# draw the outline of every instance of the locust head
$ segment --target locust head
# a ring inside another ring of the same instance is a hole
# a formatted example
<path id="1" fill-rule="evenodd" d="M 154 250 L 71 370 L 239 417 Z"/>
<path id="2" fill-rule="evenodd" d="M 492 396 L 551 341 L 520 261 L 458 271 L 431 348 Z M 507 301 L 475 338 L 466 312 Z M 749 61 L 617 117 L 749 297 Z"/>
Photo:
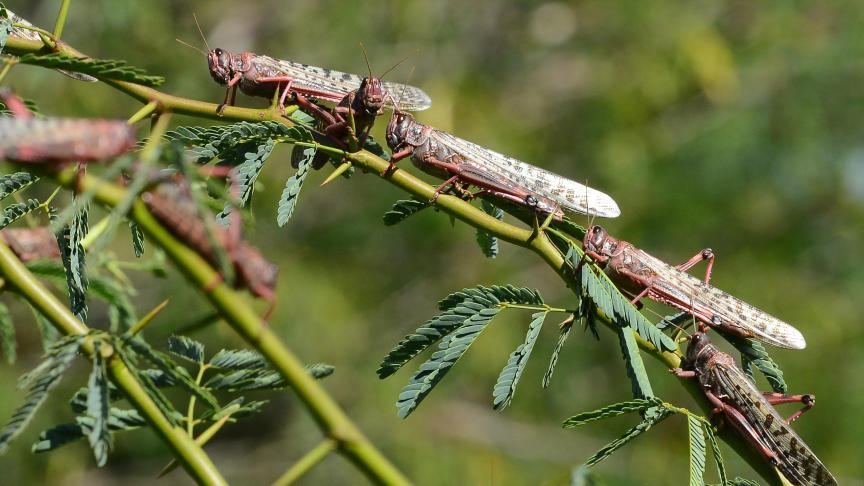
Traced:
<path id="1" fill-rule="evenodd" d="M 690 341 L 687 350 L 685 360 L 685 364 L 688 368 L 695 369 L 703 369 L 703 363 L 713 354 L 709 351 L 714 348 L 705 332 L 696 332 L 690 337 Z"/>
<path id="2" fill-rule="evenodd" d="M 368 114 L 375 115 L 381 113 L 384 105 L 384 99 L 385 95 L 380 78 L 374 77 L 366 77 L 362 81 L 358 91 L 360 97 L 363 105 Z"/>
<path id="3" fill-rule="evenodd" d="M 395 110 L 389 121 L 386 133 L 386 137 L 389 148 L 393 151 L 397 151 L 406 143 L 411 125 L 413 122 L 413 116 L 406 112 Z"/>
<path id="4" fill-rule="evenodd" d="M 221 85 L 226 85 L 232 79 L 234 72 L 234 68 L 232 61 L 234 56 L 230 53 L 220 48 L 209 50 L 207 54 L 208 65 L 212 78 Z"/>
<path id="5" fill-rule="evenodd" d="M 615 252 L 618 246 L 618 240 L 610 236 L 604 228 L 598 225 L 593 225 L 587 231 L 583 240 L 583 250 L 600 264 L 605 264 L 611 257 L 615 256 Z"/>

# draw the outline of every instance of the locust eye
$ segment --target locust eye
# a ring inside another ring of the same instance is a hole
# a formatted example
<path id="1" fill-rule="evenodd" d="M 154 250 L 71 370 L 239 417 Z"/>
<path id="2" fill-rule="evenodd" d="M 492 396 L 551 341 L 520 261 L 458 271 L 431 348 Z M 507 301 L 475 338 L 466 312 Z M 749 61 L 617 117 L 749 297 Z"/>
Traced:
<path id="1" fill-rule="evenodd" d="M 215 51 L 214 51 L 217 57 L 221 57 L 223 55 L 224 51 L 220 48 L 216 48 Z"/>

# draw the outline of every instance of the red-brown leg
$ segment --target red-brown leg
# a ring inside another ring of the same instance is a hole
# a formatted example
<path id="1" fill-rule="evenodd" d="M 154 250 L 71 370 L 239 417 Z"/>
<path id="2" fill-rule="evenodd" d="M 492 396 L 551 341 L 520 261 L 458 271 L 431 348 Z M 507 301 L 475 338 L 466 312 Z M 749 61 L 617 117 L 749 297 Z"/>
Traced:
<path id="1" fill-rule="evenodd" d="M 29 111 L 21 98 L 13 94 L 11 90 L 3 88 L 5 89 L 0 90 L 0 96 L 6 106 L 16 118 L 32 118 L 33 114 Z"/>
<path id="2" fill-rule="evenodd" d="M 756 431 L 738 410 L 726 404 L 709 390 L 703 390 L 710 402 L 722 411 L 724 417 L 739 433 L 742 437 L 753 445 L 772 465 L 776 465 L 778 461 L 775 454 L 766 446 Z"/>
<path id="3" fill-rule="evenodd" d="M 687 271 L 696 264 L 704 260 L 708 261 L 704 280 L 706 284 L 710 282 L 711 274 L 712 273 L 715 256 L 713 252 L 710 248 L 706 248 L 699 253 L 695 255 L 690 259 L 688 261 L 676 266 L 677 269 L 683 272 Z"/>
<path id="4" fill-rule="evenodd" d="M 458 176 L 454 175 L 448 179 L 442 184 L 437 187 L 434 192 L 432 197 L 429 202 L 431 204 L 435 204 L 440 194 L 449 186 L 458 180 Z"/>
<path id="5" fill-rule="evenodd" d="M 804 407 L 791 415 L 786 420 L 787 424 L 790 424 L 799 418 L 807 411 L 814 407 L 815 403 L 815 396 L 809 394 L 795 395 L 785 395 L 773 392 L 766 392 L 762 394 L 770 404 L 774 405 L 790 403 L 800 403 L 804 404 Z"/>
<path id="6" fill-rule="evenodd" d="M 235 102 L 236 96 L 237 84 L 241 78 L 243 74 L 237 73 L 227 84 L 226 89 L 226 93 L 225 98 L 222 104 L 217 107 L 217 114 L 221 116 L 226 106 L 233 106 Z"/>

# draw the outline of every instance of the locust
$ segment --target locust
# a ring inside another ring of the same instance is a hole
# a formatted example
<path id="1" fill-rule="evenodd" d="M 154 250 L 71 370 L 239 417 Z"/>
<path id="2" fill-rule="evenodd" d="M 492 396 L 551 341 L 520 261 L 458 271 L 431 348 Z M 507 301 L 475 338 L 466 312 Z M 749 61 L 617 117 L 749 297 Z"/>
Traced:
<path id="1" fill-rule="evenodd" d="M 259 250 L 242 240 L 239 233 L 239 221 L 233 221 L 228 230 L 218 227 L 214 219 L 211 226 L 216 242 L 211 241 L 207 224 L 199 215 L 197 206 L 191 196 L 180 184 L 161 183 L 154 190 L 142 194 L 142 198 L 152 215 L 168 229 L 171 233 L 185 244 L 196 251 L 214 267 L 219 267 L 218 254 L 214 244 L 222 245 L 235 273 L 234 288 L 247 288 L 254 295 L 263 299 L 270 304 L 264 316 L 266 322 L 275 308 L 275 289 L 277 281 L 278 267 L 265 259 Z M 218 281 L 208 285 L 208 289 L 217 285 Z"/>
<path id="2" fill-rule="evenodd" d="M 21 162 L 65 164 L 71 162 L 86 162 L 114 158 L 130 150 L 137 143 L 133 127 L 121 120 L 66 118 L 34 118 L 21 100 L 6 90 L 1 90 L 0 97 L 16 117 L 0 117 L 0 158 Z"/>
<path id="3" fill-rule="evenodd" d="M 39 33 L 33 25 L 28 21 L 6 8 L 6 11 L 13 23 L 10 35 L 22 39 L 36 41 L 44 43 Z M 86 74 L 73 72 L 65 70 L 57 69 L 57 71 L 71 78 L 86 82 L 97 82 L 96 78 Z M 53 39 L 56 44 L 62 45 L 61 41 Z"/>
<path id="4" fill-rule="evenodd" d="M 345 95 L 329 112 L 306 97 L 295 92 L 293 98 L 299 107 L 318 120 L 318 129 L 335 141 L 344 149 L 355 151 L 363 147 L 377 117 L 383 114 L 385 102 L 391 96 L 384 88 L 382 78 L 403 61 L 396 64 L 379 77 L 374 77 L 364 48 L 369 75 L 363 78 L 358 88 Z M 325 164 L 329 157 L 326 153 L 318 152 L 313 159 L 312 167 L 317 170 Z M 295 147 L 292 157 L 292 165 L 297 167 L 302 153 L 299 147 Z"/>
<path id="5" fill-rule="evenodd" d="M 433 200 L 446 188 L 454 186 L 464 194 L 464 185 L 477 186 L 481 191 L 470 196 L 491 195 L 522 206 L 527 206 L 539 212 L 562 218 L 565 211 L 611 218 L 619 216 L 621 212 L 614 200 L 606 194 L 559 175 L 475 144 L 417 121 L 407 112 L 397 108 L 390 119 L 386 132 L 387 144 L 392 151 L 391 164 L 385 173 L 393 170 L 396 162 L 410 156 L 412 163 L 422 171 L 446 181 L 436 189 Z"/>
<path id="6" fill-rule="evenodd" d="M 680 378 L 697 378 L 704 393 L 715 408 L 714 413 L 720 415 L 793 485 L 808 486 L 829 486 L 838 484 L 835 478 L 801 438 L 789 426 L 816 403 L 813 395 L 795 395 L 789 396 L 776 393 L 761 393 L 754 384 L 735 363 L 734 358 L 714 346 L 703 332 L 697 332 L 691 336 L 683 366 L 670 371 Z M 779 414 L 772 405 L 801 402 L 805 406 L 785 420 Z"/>
<path id="7" fill-rule="evenodd" d="M 210 74 L 217 83 L 226 87 L 225 99 L 218 109 L 220 113 L 226 105 L 234 105 L 237 89 L 250 96 L 272 99 L 280 92 L 279 107 L 283 107 L 289 94 L 294 94 L 315 100 L 339 103 L 347 96 L 360 88 L 364 80 L 362 76 L 275 58 L 250 52 L 232 53 L 220 48 L 208 49 L 207 57 Z M 380 88 L 391 96 L 382 99 L 383 104 L 393 107 L 395 102 L 406 111 L 421 111 L 431 107 L 431 98 L 420 88 L 380 80 Z"/>
<path id="8" fill-rule="evenodd" d="M 807 345 L 803 335 L 792 326 L 709 284 L 715 257 L 711 248 L 705 248 L 686 262 L 676 266 L 672 266 L 654 257 L 630 243 L 613 237 L 600 225 L 592 225 L 585 234 L 583 244 L 584 252 L 602 267 L 621 290 L 627 294 L 634 296 L 632 302 L 636 305 L 644 297 L 676 308 L 690 314 L 703 323 L 745 338 L 753 338 L 775 346 L 793 349 L 803 349 Z M 702 260 L 708 261 L 704 281 L 685 272 Z"/>
<path id="9" fill-rule="evenodd" d="M 0 230 L 0 240 L 4 241 L 21 261 L 26 263 L 31 261 L 44 259 L 53 260 L 59 259 L 61 255 L 56 237 L 47 227 L 40 227 L 36 228 L 9 228 Z"/>

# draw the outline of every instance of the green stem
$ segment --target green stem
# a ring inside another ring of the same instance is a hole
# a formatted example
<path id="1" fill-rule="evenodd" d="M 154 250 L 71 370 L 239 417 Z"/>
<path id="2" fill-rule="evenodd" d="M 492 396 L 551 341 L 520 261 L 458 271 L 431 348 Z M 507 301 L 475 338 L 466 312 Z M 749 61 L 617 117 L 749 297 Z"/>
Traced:
<path id="1" fill-rule="evenodd" d="M 55 25 L 54 29 L 53 34 L 55 41 L 60 39 L 62 34 L 63 29 L 65 24 L 68 12 L 72 0 L 62 0 L 62 2 Z"/>
<path id="2" fill-rule="evenodd" d="M 536 236 L 533 231 L 514 226 L 499 220 L 457 197 L 448 195 L 440 195 L 436 201 L 436 206 L 449 215 L 502 240 L 533 251 L 547 263 L 571 289 L 576 288 L 576 283 L 568 271 L 564 258 L 543 232 Z M 175 113 L 228 121 L 277 121 L 288 126 L 295 125 L 289 119 L 279 116 L 272 110 L 249 109 L 230 106 L 225 108 L 221 117 L 215 113 L 218 105 L 169 95 L 150 88 L 126 82 L 114 81 L 104 81 L 109 85 L 143 102 L 157 101 Z M 431 200 L 435 189 L 402 169 L 397 169 L 385 176 L 381 176 L 390 163 L 365 150 L 344 156 L 365 171 L 375 174 L 421 200 Z M 727 427 L 718 435 L 770 484 L 779 484 L 771 467 L 755 450 Z M 637 342 L 640 348 L 669 368 L 679 367 L 681 363 L 681 354 L 660 351 L 636 334 Z M 43 43 L 14 38 L 10 38 L 6 49 L 13 54 L 21 54 L 39 51 Z M 696 382 L 680 381 L 706 414 L 711 413 L 712 407 Z M 59 50 L 65 54 L 78 57 L 84 56 L 67 45 L 59 45 Z M 256 343 L 267 330 L 249 335 L 252 343 L 262 351 L 264 347 Z M 600 314 L 601 321 L 611 330 L 616 331 L 607 316 Z M 344 451 L 350 457 L 363 462 L 363 453 L 352 456 L 350 452 Z M 324 410 L 312 411 L 318 421 Z M 270 353 L 282 359 L 281 352 L 270 349 Z M 183 263 L 175 259 L 182 270 L 188 272 Z M 285 358 L 286 363 L 297 358 Z M 63 183 L 70 184 L 67 177 Z M 236 330 L 238 325 L 232 322 Z M 215 298 L 215 292 L 210 297 Z"/>
<path id="3" fill-rule="evenodd" d="M 338 447 L 338 443 L 334 440 L 330 439 L 325 439 L 314 448 L 308 452 L 299 460 L 294 464 L 270 486 L 288 486 L 295 483 L 299 479 L 322 461 L 334 450 Z"/>
<path id="4" fill-rule="evenodd" d="M 194 412 L 197 396 L 191 393 L 187 409 L 187 433 L 190 438 L 194 438 L 194 427 L 195 423 L 194 418 Z M 199 364 L 198 371 L 195 381 L 196 385 L 200 385 L 204 374 L 207 368 L 207 364 Z"/>
<path id="5" fill-rule="evenodd" d="M 173 426 L 162 414 L 158 407 L 120 359 L 113 356 L 108 361 L 108 371 L 113 383 L 121 390 L 129 401 L 147 420 L 153 429 L 169 446 L 188 472 L 200 485 L 228 485 L 210 459 L 180 427 Z M 29 272 L 7 245 L 0 240 L 0 274 L 35 308 L 43 315 L 61 332 L 68 335 L 77 334 L 86 334 L 91 330 L 73 316 L 66 306 L 62 303 Z M 94 352 L 92 342 L 87 341 L 81 347 L 89 356 Z"/>

